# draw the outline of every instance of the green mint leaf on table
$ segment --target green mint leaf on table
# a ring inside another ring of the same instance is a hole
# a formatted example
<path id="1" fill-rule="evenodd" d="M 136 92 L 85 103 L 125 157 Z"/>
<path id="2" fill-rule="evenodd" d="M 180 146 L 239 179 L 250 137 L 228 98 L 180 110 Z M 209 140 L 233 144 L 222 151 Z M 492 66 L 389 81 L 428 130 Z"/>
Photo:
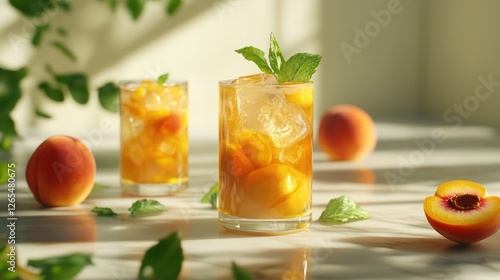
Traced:
<path id="1" fill-rule="evenodd" d="M 157 83 L 161 85 L 161 84 L 165 83 L 168 80 L 169 74 L 167 73 L 164 74 L 159 76 L 157 80 Z"/>
<path id="2" fill-rule="evenodd" d="M 63 102 L 64 100 L 64 95 L 61 89 L 52 86 L 49 82 L 45 81 L 39 83 L 38 88 L 44 92 L 47 97 L 54 101 L 59 102 Z"/>
<path id="3" fill-rule="evenodd" d="M 132 216 L 136 215 L 154 213 L 159 213 L 167 211 L 167 209 L 164 205 L 159 202 L 155 200 L 147 199 L 143 199 L 135 202 L 133 204 L 129 209 L 129 212 L 130 210 Z"/>
<path id="4" fill-rule="evenodd" d="M 110 217 L 116 217 L 117 215 L 111 208 L 105 207 L 96 207 L 96 206 L 90 211 L 94 213 L 95 213 L 99 216 Z"/>
<path id="5" fill-rule="evenodd" d="M 260 70 L 264 72 L 264 73 L 273 74 L 272 70 L 268 65 L 264 55 L 263 51 L 259 49 L 254 47 L 249 46 L 241 49 L 236 50 L 236 52 L 243 55 L 245 59 L 246 59 L 253 62 L 258 66 Z"/>
<path id="6" fill-rule="evenodd" d="M 118 98 L 119 100 L 119 87 L 114 83 L 110 82 L 98 88 L 98 96 L 100 104 L 105 110 L 116 113 L 119 109 Z"/>
<path id="7" fill-rule="evenodd" d="M 75 55 L 69 49 L 64 43 L 57 41 L 52 41 L 51 44 L 53 47 L 60 51 L 69 59 L 75 62 L 77 59 Z"/>
<path id="8" fill-rule="evenodd" d="M 234 262 L 232 262 L 231 265 L 232 272 L 233 274 L 233 278 L 236 280 L 252 280 L 253 278 L 250 273 L 246 271 L 240 267 Z"/>
<path id="9" fill-rule="evenodd" d="M 36 260 L 28 260 L 28 266 L 29 266 L 41 269 L 40 276 L 45 279 L 70 280 L 79 273 L 85 266 L 93 264 L 91 258 L 91 254 L 85 254 L 75 253 L 77 254 L 72 254 L 58 257 L 54 257 Z"/>
<path id="10" fill-rule="evenodd" d="M 342 223 L 349 222 L 371 218 L 367 211 L 360 206 L 355 203 L 352 198 L 343 195 L 343 196 L 330 200 L 325 209 L 319 218 L 319 221 L 326 224 L 331 223 Z"/>
<path id="11" fill-rule="evenodd" d="M 202 197 L 201 202 L 206 203 L 210 203 L 214 209 L 218 207 L 218 198 L 219 184 L 217 183 L 215 183 L 206 194 Z"/>
<path id="12" fill-rule="evenodd" d="M 166 10 L 165 10 L 168 15 L 171 15 L 175 14 L 180 7 L 182 2 L 182 0 L 167 0 Z"/>
<path id="13" fill-rule="evenodd" d="M 162 279 L 166 280 L 173 279 L 177 279 L 180 273 L 182 267 L 182 263 L 184 259 L 180 236 L 178 232 L 173 232 L 172 234 L 162 239 L 155 245 L 149 248 L 146 252 L 144 256 L 140 267 L 138 280 L 154 279 Z"/>
<path id="14" fill-rule="evenodd" d="M 244 58 L 257 64 L 260 70 L 268 74 L 273 74 L 276 78 L 279 84 L 290 82 L 298 82 L 302 83 L 310 81 L 323 56 L 317 54 L 303 53 L 298 53 L 285 60 L 278 43 L 272 32 L 270 38 L 269 59 L 269 65 L 265 57 L 263 51 L 257 48 L 249 46 L 241 49 L 236 50 L 236 52 L 242 54 Z"/>

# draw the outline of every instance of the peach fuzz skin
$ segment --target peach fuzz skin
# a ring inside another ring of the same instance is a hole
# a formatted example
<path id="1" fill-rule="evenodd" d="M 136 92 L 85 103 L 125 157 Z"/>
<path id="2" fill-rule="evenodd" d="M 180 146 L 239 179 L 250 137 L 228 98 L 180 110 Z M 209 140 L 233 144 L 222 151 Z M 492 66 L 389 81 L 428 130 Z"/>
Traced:
<path id="1" fill-rule="evenodd" d="M 452 241 L 463 244 L 475 243 L 484 239 L 496 233 L 500 228 L 500 198 L 495 196 L 489 196 L 485 188 L 481 185 L 470 181 L 462 180 L 456 180 L 443 183 L 438 187 L 434 196 L 427 197 L 424 201 L 424 211 L 429 224 L 439 233 L 443 236 Z M 449 202 L 450 198 L 458 197 L 458 208 L 462 207 L 467 209 L 458 209 Z"/>
<path id="2" fill-rule="evenodd" d="M 51 137 L 41 143 L 31 156 L 26 167 L 26 178 L 28 185 L 36 200 L 41 204 L 48 207 L 65 206 L 70 206 L 79 204 L 87 197 L 93 188 L 96 170 L 95 160 L 93 155 L 87 147 L 79 140 L 73 137 L 60 135 Z"/>
<path id="3" fill-rule="evenodd" d="M 321 149 L 328 154 L 331 159 L 341 161 L 354 160 L 358 160 L 370 154 L 375 148 L 377 140 L 375 125 L 371 117 L 365 111 L 358 107 L 351 105 L 344 104 L 331 107 L 323 116 L 321 120 L 318 132 L 318 142 Z"/>

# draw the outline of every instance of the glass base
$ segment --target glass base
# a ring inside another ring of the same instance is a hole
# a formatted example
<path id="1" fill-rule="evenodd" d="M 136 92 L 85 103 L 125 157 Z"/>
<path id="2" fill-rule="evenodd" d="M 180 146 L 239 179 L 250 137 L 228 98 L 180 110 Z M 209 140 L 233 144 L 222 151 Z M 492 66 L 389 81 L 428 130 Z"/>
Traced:
<path id="1" fill-rule="evenodd" d="M 172 195 L 176 193 L 180 192 L 184 190 L 188 187 L 188 181 L 173 183 L 133 183 L 121 181 L 121 188 L 126 194 L 138 196 L 163 196 Z"/>
<path id="2" fill-rule="evenodd" d="M 312 222 L 312 213 L 297 217 L 292 218 L 274 219 L 259 219 L 245 218 L 230 216 L 219 212 L 219 221 L 222 226 L 227 229 L 233 231 L 263 234 L 283 234 L 292 233 L 306 228 Z"/>

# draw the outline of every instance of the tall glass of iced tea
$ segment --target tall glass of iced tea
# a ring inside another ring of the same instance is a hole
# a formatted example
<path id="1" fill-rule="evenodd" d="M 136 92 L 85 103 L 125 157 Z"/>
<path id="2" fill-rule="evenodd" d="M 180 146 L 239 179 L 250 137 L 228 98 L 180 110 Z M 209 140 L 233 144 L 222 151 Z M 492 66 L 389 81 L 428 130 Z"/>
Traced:
<path id="1" fill-rule="evenodd" d="M 120 90 L 121 143 L 120 152 L 121 186 L 124 192 L 131 195 L 150 196 L 169 195 L 180 191 L 186 188 L 188 183 L 188 109 L 187 82 L 157 84 L 156 82 L 144 80 L 146 81 L 124 81 L 119 84 Z"/>
<path id="2" fill-rule="evenodd" d="M 269 74 L 258 74 L 219 82 L 219 185 L 219 219 L 222 226 L 231 230 L 267 233 L 289 232 L 307 227 L 311 220 L 312 204 L 311 206 L 313 117 L 313 82 L 300 83 L 296 82 L 278 84 L 274 76 Z"/>

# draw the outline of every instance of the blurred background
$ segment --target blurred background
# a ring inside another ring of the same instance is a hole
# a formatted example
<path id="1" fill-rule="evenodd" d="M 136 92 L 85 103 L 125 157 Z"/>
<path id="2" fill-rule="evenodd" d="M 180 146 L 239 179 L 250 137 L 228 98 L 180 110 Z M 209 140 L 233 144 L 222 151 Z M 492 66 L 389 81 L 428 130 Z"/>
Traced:
<path id="1" fill-rule="evenodd" d="M 70 134 L 91 142 L 94 148 L 118 147 L 119 115 L 102 109 L 97 98 L 97 88 L 106 83 L 127 79 L 154 78 L 168 71 L 172 79 L 188 80 L 190 114 L 189 133 L 191 142 L 216 142 L 218 127 L 218 81 L 259 72 L 258 68 L 233 51 L 242 47 L 251 45 L 268 51 L 271 31 L 277 37 L 286 58 L 297 52 L 309 52 L 323 55 L 323 59 L 313 79 L 316 85 L 315 94 L 316 128 L 321 117 L 329 107 L 343 103 L 353 104 L 366 110 L 376 122 L 395 122 L 430 121 L 442 126 L 481 125 L 498 128 L 500 124 L 498 110 L 500 102 L 500 39 L 498 35 L 500 1 L 492 0 L 256 0 L 184 0 L 175 14 L 166 15 L 163 1 L 148 1 L 137 20 L 133 20 L 125 6 L 125 1 L 119 1 L 114 11 L 102 0 L 72 0 L 70 11 L 57 11 L 45 14 L 41 20 L 48 22 L 51 27 L 37 48 L 30 44 L 36 23 L 25 18 L 5 0 L 0 0 L 0 68 L 10 69 L 27 67 L 28 73 L 21 83 L 22 96 L 11 115 L 22 140 L 38 142 L 53 134 Z M 86 73 L 91 97 L 86 105 L 82 105 L 69 98 L 60 103 L 49 100 L 38 87 L 39 82 L 48 78 L 47 63 L 55 73 Z M 54 40 L 62 40 L 77 58 L 74 62 L 51 45 Z M 53 117 L 41 118 L 34 113 L 34 105 Z"/>

